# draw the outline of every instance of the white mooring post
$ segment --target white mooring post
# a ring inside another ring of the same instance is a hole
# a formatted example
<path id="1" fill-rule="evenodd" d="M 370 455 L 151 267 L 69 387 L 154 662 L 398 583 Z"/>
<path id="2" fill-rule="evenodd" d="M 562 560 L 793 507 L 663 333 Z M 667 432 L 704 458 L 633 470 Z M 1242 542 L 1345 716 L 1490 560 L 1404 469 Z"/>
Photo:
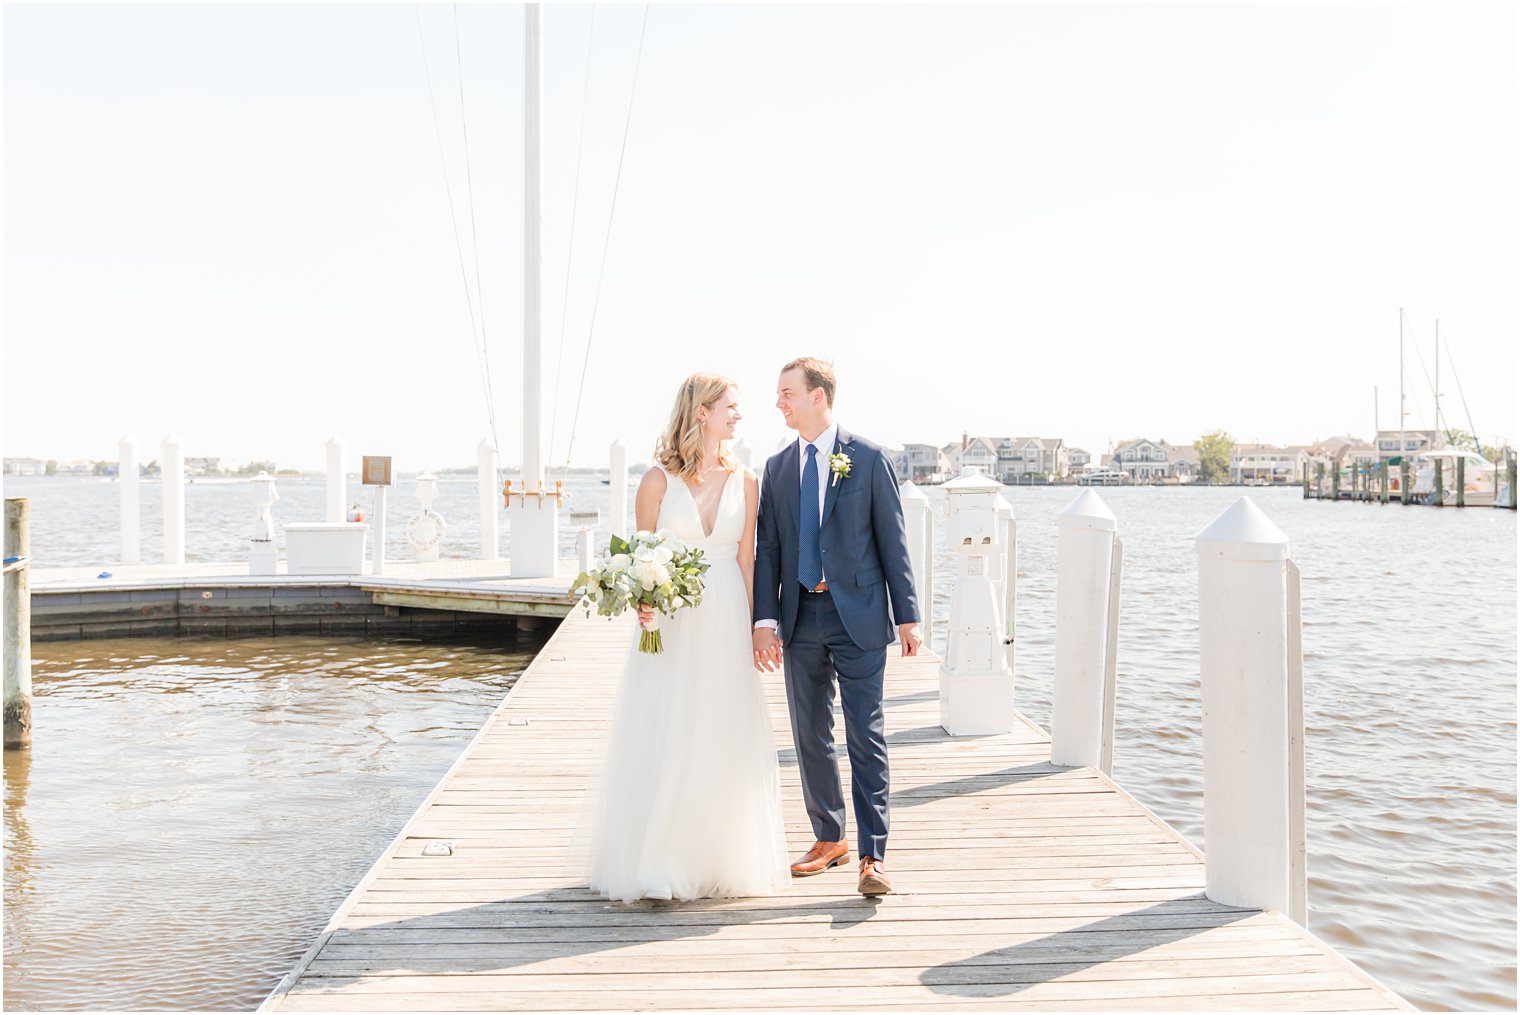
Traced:
<path id="1" fill-rule="evenodd" d="M 996 504 L 1000 498 L 1001 484 L 968 466 L 959 477 L 943 486 L 947 496 L 947 534 L 957 558 L 957 574 L 951 600 L 946 656 L 941 669 L 940 708 L 941 724 L 950 735 L 977 735 L 1010 732 L 1014 722 L 1014 679 L 1004 647 L 1004 624 L 994 579 L 996 564 L 1003 559 L 1000 546 L 1003 530 Z"/>
<path id="2" fill-rule="evenodd" d="M 162 441 L 160 459 L 160 476 L 163 507 L 163 558 L 165 563 L 183 565 L 185 557 L 185 481 L 183 445 L 177 436 L 169 435 Z"/>
<path id="3" fill-rule="evenodd" d="M 1112 740 L 1108 659 L 1112 653 L 1110 611 L 1117 583 L 1114 567 L 1117 545 L 1117 519 L 1095 492 L 1088 488 L 1059 515 L 1054 680 L 1051 726 L 1051 761 L 1055 765 L 1105 768 L 1104 749 Z"/>
<path id="4" fill-rule="evenodd" d="M 1289 559 L 1289 539 L 1247 498 L 1242 497 L 1198 535 L 1201 669 L 1204 755 L 1204 814 L 1207 897 L 1223 904 L 1283 912 L 1301 925 L 1307 917 L 1304 824 L 1301 621 L 1297 569 Z"/>
<path id="5" fill-rule="evenodd" d="M 1017 545 L 1018 523 L 1011 505 L 1000 491 L 995 500 L 998 524 L 1001 532 L 997 587 L 1002 609 L 1004 648 L 1009 672 L 1016 674 L 1016 630 L 1017 576 L 1018 558 Z"/>
<path id="6" fill-rule="evenodd" d="M 331 437 L 325 446 L 326 462 L 326 521 L 330 523 L 342 523 L 348 521 L 345 464 L 345 446 L 337 437 Z"/>
<path id="7" fill-rule="evenodd" d="M 904 481 L 900 487 L 900 495 L 904 512 L 905 533 L 920 615 L 920 625 L 926 647 L 932 644 L 932 593 L 929 587 L 933 548 L 930 539 L 932 535 L 932 522 L 925 526 L 925 518 L 932 514 L 928 498 L 913 481 Z"/>
<path id="8" fill-rule="evenodd" d="M 3 621 L 4 662 L 3 667 L 3 745 L 5 749 L 29 749 L 32 741 L 32 706 L 29 565 L 29 502 L 27 498 L 7 498 L 4 502 L 4 527 L 3 546 L 5 561 L 3 579 L 4 616 Z"/>
<path id="9" fill-rule="evenodd" d="M 132 436 L 123 436 L 119 442 L 118 478 L 120 498 L 120 551 L 122 564 L 136 564 L 141 562 L 140 517 L 140 484 L 137 441 Z"/>
<path id="10" fill-rule="evenodd" d="M 628 510 L 628 480 L 627 449 L 621 440 L 615 440 L 610 447 L 610 517 L 609 526 L 610 534 L 626 539 L 632 535 L 627 526 Z"/>
<path id="11" fill-rule="evenodd" d="M 494 560 L 499 558 L 499 517 L 498 500 L 500 488 L 498 484 L 498 454 L 494 445 L 488 438 L 482 440 L 477 447 L 477 475 L 480 517 L 480 558 L 484 560 Z"/>

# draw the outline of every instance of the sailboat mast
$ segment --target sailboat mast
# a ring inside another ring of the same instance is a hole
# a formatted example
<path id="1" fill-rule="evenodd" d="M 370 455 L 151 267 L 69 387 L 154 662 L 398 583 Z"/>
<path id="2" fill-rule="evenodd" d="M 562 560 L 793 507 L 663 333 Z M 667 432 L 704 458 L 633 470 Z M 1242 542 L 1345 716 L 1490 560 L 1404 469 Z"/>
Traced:
<path id="1" fill-rule="evenodd" d="M 1437 440 L 1442 442 L 1439 446 L 1444 446 L 1441 421 L 1439 377 L 1440 342 L 1439 329 L 1439 319 L 1435 320 L 1435 337 L 1434 395 L 1435 411 L 1435 426 L 1437 433 Z"/>
<path id="2" fill-rule="evenodd" d="M 541 454 L 541 306 L 542 284 L 541 276 L 542 176 L 541 144 L 542 126 L 541 10 L 539 5 L 529 3 L 525 11 L 524 121 L 524 190 L 523 397 L 522 408 L 523 430 L 522 475 L 525 492 L 532 493 L 542 490 L 543 476 Z"/>
<path id="3" fill-rule="evenodd" d="M 1398 427 L 1399 433 L 1399 442 L 1398 449 L 1401 456 L 1405 454 L 1405 433 L 1406 419 L 1404 343 L 1404 314 L 1403 309 L 1399 307 L 1399 372 L 1400 376 L 1399 417 Z"/>

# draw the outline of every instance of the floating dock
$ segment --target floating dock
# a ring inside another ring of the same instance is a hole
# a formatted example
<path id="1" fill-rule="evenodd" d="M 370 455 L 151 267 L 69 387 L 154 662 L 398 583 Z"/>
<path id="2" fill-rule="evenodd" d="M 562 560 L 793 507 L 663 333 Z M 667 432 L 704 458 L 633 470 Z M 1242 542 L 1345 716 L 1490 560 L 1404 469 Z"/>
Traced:
<path id="1" fill-rule="evenodd" d="M 938 724 L 938 658 L 888 656 L 886 718 L 892 768 L 892 831 L 887 863 L 898 894 L 869 901 L 856 893 L 854 864 L 792 883 L 784 893 L 764 898 L 619 904 L 589 892 L 566 856 L 572 827 L 605 738 L 612 697 L 634 630 L 631 620 L 610 621 L 573 611 L 440 782 L 260 1008 L 265 1011 L 693 1009 L 1414 1010 L 1411 1005 L 1282 914 L 1219 905 L 1205 898 L 1203 854 L 1098 770 L 1051 766 L 1049 736 L 1021 716 L 1012 734 L 952 739 Z M 795 856 L 810 846 L 779 673 L 764 679 L 780 756 L 789 844 Z M 453 843 L 452 855 L 423 854 L 435 842 Z"/>
<path id="2" fill-rule="evenodd" d="M 247 562 L 170 565 L 128 565 L 102 572 L 95 568 L 34 569 L 31 573 L 31 633 L 35 641 L 192 634 L 211 636 L 249 636 L 291 634 L 392 635 L 461 635 L 508 624 L 522 631 L 563 618 L 571 610 L 570 577 L 534 579 L 507 577 L 508 561 L 450 560 L 429 563 L 401 562 L 391 564 L 384 575 L 249 575 Z M 578 572 L 575 561 L 561 561 L 558 573 L 571 577 Z"/>

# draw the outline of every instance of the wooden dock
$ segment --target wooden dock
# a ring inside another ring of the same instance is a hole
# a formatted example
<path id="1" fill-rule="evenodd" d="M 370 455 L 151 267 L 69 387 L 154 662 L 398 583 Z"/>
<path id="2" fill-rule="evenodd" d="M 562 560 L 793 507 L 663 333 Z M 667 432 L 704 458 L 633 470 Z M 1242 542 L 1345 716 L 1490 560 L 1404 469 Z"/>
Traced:
<path id="1" fill-rule="evenodd" d="M 938 726 L 938 659 L 889 657 L 886 709 L 894 791 L 888 867 L 899 893 L 873 902 L 856 894 L 854 865 L 795 882 L 781 895 L 757 899 L 621 904 L 601 900 L 585 889 L 565 856 L 571 827 L 603 740 L 612 693 L 634 628 L 574 611 L 261 1010 L 910 1009 L 1107 1009 L 1414 1010 L 1398 996 L 1281 914 L 1225 907 L 1205 899 L 1203 855 L 1097 770 L 1052 767 L 1047 735 L 1026 720 L 1010 735 L 954 739 Z M 812 841 L 801 802 L 780 676 L 765 676 L 780 753 L 789 843 L 800 854 Z M 424 846 L 439 840 L 456 843 L 453 856 L 425 856 Z"/>

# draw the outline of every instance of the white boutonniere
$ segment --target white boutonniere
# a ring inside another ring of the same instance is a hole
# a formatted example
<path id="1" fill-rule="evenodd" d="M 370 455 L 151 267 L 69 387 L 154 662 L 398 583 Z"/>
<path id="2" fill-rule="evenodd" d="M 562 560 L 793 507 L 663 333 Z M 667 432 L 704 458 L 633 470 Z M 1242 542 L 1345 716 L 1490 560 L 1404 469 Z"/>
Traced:
<path id="1" fill-rule="evenodd" d="M 830 486 L 836 486 L 841 479 L 850 476 L 851 460 L 848 455 L 841 452 L 829 455 L 829 467 L 833 477 Z"/>

